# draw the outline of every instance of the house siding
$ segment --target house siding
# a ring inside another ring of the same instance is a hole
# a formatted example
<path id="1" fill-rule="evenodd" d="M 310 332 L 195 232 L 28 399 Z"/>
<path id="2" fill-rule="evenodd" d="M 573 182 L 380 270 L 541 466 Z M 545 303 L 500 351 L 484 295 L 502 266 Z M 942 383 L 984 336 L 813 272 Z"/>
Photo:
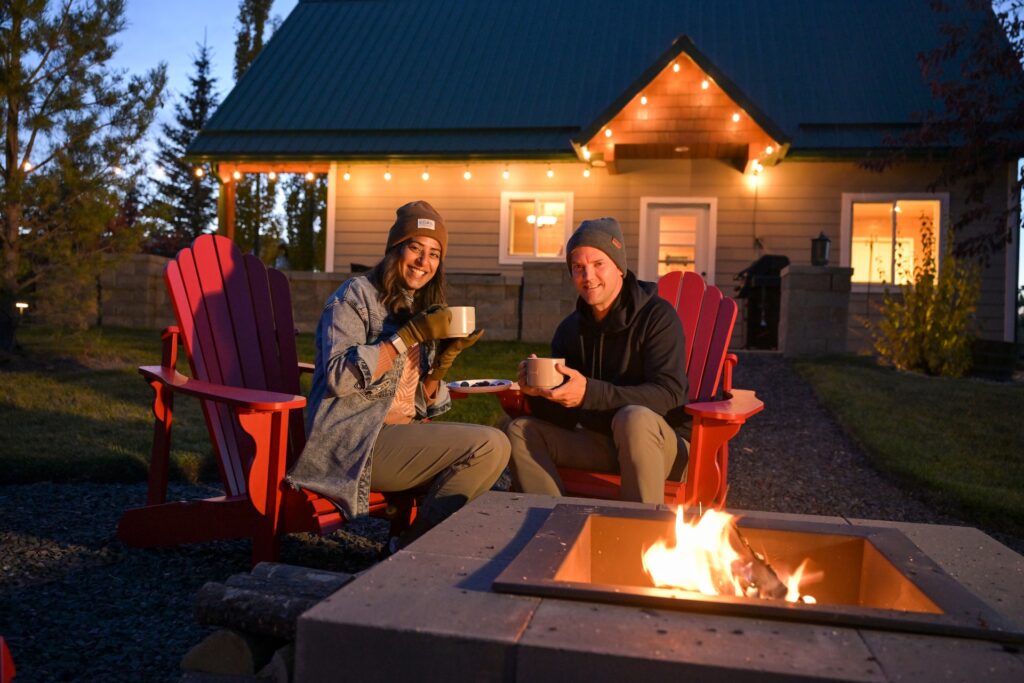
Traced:
<path id="1" fill-rule="evenodd" d="M 431 179 L 421 180 L 425 164 L 401 163 L 391 164 L 392 181 L 383 180 L 384 164 L 339 165 L 339 178 L 336 184 L 334 270 L 347 271 L 352 263 L 372 265 L 380 258 L 396 207 L 415 198 L 430 201 L 445 218 L 450 237 L 445 267 L 449 273 L 481 273 L 522 276 L 522 267 L 498 263 L 500 198 L 503 191 L 572 192 L 574 197 L 573 222 L 608 215 L 618 218 L 627 243 L 629 268 L 637 269 L 640 207 L 642 197 L 713 197 L 717 199 L 715 283 L 728 295 L 736 293 L 736 275 L 763 254 L 785 254 L 794 265 L 810 263 L 810 240 L 823 231 L 832 240 L 831 263 L 839 264 L 846 246 L 839 242 L 842 193 L 922 193 L 934 178 L 938 167 L 923 163 L 904 165 L 880 174 L 862 169 L 852 162 L 788 160 L 764 171 L 756 192 L 741 171 L 719 160 L 694 160 L 621 160 L 616 175 L 595 167 L 589 179 L 582 176 L 583 163 L 551 163 L 555 178 L 546 178 L 547 163 L 509 163 L 510 180 L 502 180 L 503 162 L 471 163 L 472 180 L 464 180 L 465 163 L 427 164 Z M 1004 316 L 1005 252 L 995 255 L 984 270 L 978 320 L 983 338 L 1002 339 Z M 866 348 L 861 311 L 870 310 L 864 296 L 851 296 L 851 347 Z M 994 206 L 1004 205 L 1009 187 L 1005 182 L 990 189 L 990 200 Z M 743 303 L 733 338 L 735 346 L 742 346 L 746 339 Z M 953 219 L 965 209 L 961 195 L 950 193 L 950 211 Z M 347 168 L 353 177 L 346 183 L 340 177 Z M 758 237 L 764 250 L 754 246 Z"/>

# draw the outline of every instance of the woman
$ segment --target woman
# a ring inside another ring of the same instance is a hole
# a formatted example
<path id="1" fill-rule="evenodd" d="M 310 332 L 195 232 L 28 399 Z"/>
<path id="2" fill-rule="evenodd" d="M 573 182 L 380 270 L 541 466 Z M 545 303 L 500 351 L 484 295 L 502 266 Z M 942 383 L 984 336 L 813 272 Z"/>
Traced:
<path id="1" fill-rule="evenodd" d="M 370 490 L 395 493 L 431 483 L 415 522 L 404 535 L 390 544 L 391 551 L 407 544 L 494 484 L 507 464 L 511 446 L 502 431 L 485 426 L 444 422 L 418 423 L 447 411 L 452 405 L 443 377 L 458 354 L 481 338 L 481 329 L 462 339 L 443 340 L 451 315 L 445 304 L 443 262 L 447 246 L 447 231 L 442 218 L 426 201 L 416 201 L 400 207 L 389 233 L 384 257 L 369 273 L 350 278 L 328 298 L 317 327 L 315 368 L 307 416 L 308 443 L 287 477 L 290 484 L 315 491 L 332 498 L 349 518 L 367 514 Z"/>

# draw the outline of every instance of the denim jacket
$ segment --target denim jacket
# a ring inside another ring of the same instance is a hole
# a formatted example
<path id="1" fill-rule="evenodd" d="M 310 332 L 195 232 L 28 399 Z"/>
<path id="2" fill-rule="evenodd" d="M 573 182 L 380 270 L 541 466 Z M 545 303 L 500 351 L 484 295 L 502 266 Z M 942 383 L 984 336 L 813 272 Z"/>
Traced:
<path id="1" fill-rule="evenodd" d="M 356 276 L 343 283 L 327 300 L 317 326 L 315 365 L 306 418 L 307 444 L 289 472 L 286 480 L 293 486 L 311 490 L 331 498 L 350 519 L 368 513 L 373 447 L 396 393 L 406 353 L 399 355 L 390 369 L 373 382 L 372 375 L 379 358 L 379 344 L 397 332 L 397 325 L 380 300 L 379 292 L 366 276 Z M 427 407 L 422 382 L 416 391 L 415 404 L 418 419 L 435 417 L 452 407 L 447 387 L 442 381 L 434 402 Z M 437 347 L 436 342 L 422 343 L 421 379 L 433 364 Z"/>

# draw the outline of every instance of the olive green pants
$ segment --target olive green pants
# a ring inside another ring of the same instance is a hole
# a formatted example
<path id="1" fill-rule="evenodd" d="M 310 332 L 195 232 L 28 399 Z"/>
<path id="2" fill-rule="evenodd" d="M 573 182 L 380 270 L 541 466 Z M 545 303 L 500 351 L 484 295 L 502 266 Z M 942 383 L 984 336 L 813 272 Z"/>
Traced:
<path id="1" fill-rule="evenodd" d="M 512 448 L 511 457 L 514 483 L 522 492 L 565 496 L 564 486 L 557 470 L 558 466 L 602 472 L 618 472 L 621 477 L 621 496 L 623 500 L 656 503 L 664 503 L 664 483 L 671 472 L 679 453 L 686 454 L 688 446 L 660 415 L 643 406 L 626 406 L 618 411 L 611 420 L 612 436 L 579 427 L 569 430 L 534 417 L 521 417 L 511 421 L 506 429 Z"/>
<path id="2" fill-rule="evenodd" d="M 510 452 L 509 441 L 501 430 L 479 425 L 442 422 L 384 425 L 379 433 L 373 450 L 371 473 L 371 490 L 383 492 L 400 492 L 431 484 L 411 529 L 402 536 L 402 545 L 407 544 L 460 508 L 466 503 L 492 487 L 507 465 Z"/>

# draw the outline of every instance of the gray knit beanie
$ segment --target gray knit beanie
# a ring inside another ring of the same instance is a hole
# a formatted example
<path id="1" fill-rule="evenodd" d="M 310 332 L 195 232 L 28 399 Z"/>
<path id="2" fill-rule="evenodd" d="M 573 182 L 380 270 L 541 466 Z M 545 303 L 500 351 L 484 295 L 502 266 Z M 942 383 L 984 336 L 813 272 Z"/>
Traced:
<path id="1" fill-rule="evenodd" d="M 566 261 L 571 271 L 571 254 L 576 247 L 587 246 L 597 248 L 609 256 L 621 272 L 625 275 L 627 271 L 626 256 L 622 231 L 616 219 L 609 217 L 583 221 L 569 239 L 566 249 Z"/>

